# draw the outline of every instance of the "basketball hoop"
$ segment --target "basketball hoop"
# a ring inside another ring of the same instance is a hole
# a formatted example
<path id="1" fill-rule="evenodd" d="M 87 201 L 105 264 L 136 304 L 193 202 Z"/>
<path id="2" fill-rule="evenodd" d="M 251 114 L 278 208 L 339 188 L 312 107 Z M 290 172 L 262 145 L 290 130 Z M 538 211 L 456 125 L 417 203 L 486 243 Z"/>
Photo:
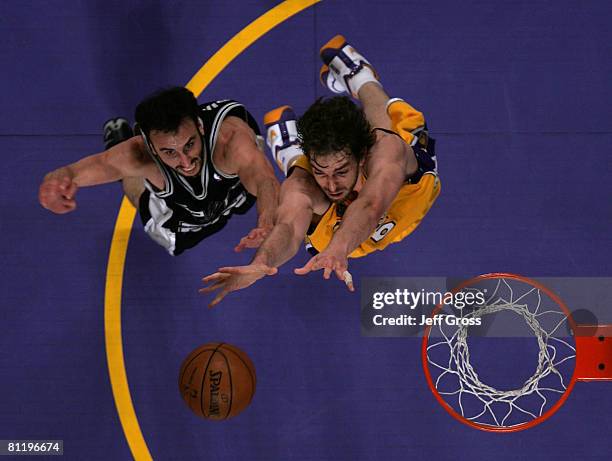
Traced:
<path id="1" fill-rule="evenodd" d="M 431 318 L 444 319 L 447 315 L 461 320 L 452 322 L 440 321 L 426 327 L 422 345 L 422 362 L 427 382 L 437 400 L 448 413 L 460 422 L 481 430 L 496 432 L 514 432 L 534 427 L 552 416 L 565 402 L 577 381 L 612 380 L 612 325 L 576 325 L 568 308 L 556 294 L 538 282 L 518 275 L 502 273 L 494 273 L 479 276 L 464 282 L 452 290 L 453 295 L 461 292 L 472 293 L 472 297 L 484 301 L 467 307 L 450 304 L 439 304 L 432 313 Z M 536 339 L 537 349 L 537 361 L 534 373 L 519 386 L 511 389 L 500 389 L 483 381 L 471 362 L 475 352 L 490 352 L 491 339 L 476 337 L 469 332 L 477 325 L 484 323 L 492 324 L 498 315 L 515 315 Z"/>

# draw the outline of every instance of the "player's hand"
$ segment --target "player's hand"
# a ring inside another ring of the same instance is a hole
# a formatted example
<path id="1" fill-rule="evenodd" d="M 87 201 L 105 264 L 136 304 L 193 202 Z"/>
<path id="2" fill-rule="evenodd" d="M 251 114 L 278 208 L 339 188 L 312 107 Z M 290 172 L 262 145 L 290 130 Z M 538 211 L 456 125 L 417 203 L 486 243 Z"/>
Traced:
<path id="1" fill-rule="evenodd" d="M 326 250 L 311 258 L 303 267 L 295 269 L 294 273 L 298 275 L 305 275 L 312 271 L 323 269 L 323 276 L 325 280 L 329 279 L 333 271 L 339 280 L 343 281 L 352 293 L 354 290 L 354 286 L 351 274 L 348 271 L 348 260 L 345 254 L 337 252 L 330 251 Z"/>
<path id="2" fill-rule="evenodd" d="M 216 272 L 203 278 L 202 282 L 210 284 L 198 291 L 203 294 L 218 291 L 216 296 L 208 307 L 213 307 L 221 301 L 228 293 L 248 287 L 260 279 L 267 275 L 273 275 L 277 273 L 277 268 L 271 267 L 264 264 L 252 264 L 247 266 L 227 267 L 221 268 Z"/>
<path id="3" fill-rule="evenodd" d="M 233 250 L 237 252 L 240 252 L 246 248 L 258 248 L 269 234 L 272 228 L 273 227 L 258 227 L 251 230 L 248 235 L 242 238 L 239 243 Z"/>
<path id="4" fill-rule="evenodd" d="M 67 175 L 59 177 L 51 177 L 44 180 L 39 189 L 39 203 L 45 208 L 55 213 L 60 214 L 67 213 L 76 209 L 76 204 L 75 197 L 78 187 L 76 183 Z"/>

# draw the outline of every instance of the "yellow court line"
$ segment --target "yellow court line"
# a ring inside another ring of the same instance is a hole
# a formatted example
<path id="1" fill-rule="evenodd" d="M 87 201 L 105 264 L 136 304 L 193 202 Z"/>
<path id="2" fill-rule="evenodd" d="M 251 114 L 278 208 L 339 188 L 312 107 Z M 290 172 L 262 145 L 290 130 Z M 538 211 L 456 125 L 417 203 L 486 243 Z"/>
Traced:
<path id="1" fill-rule="evenodd" d="M 105 293 L 105 308 L 104 317 L 106 352 L 110 379 L 114 400 L 122 427 L 133 457 L 137 461 L 153 460 L 151 456 L 137 419 L 129 389 L 123 353 L 121 326 L 121 299 L 124 268 L 129 239 L 136 211 L 124 196 L 116 221 L 108 259 Z M 188 83 L 186 87 L 198 96 L 222 70 L 250 45 L 272 29 L 292 16 L 322 0 L 286 0 L 267 12 L 248 25 L 229 41 L 207 61 Z"/>
<path id="2" fill-rule="evenodd" d="M 292 16 L 322 0 L 288 0 L 281 3 L 258 18 L 247 26 L 237 34 L 212 56 L 185 86 L 198 96 L 211 81 L 244 50 L 269 31 Z"/>

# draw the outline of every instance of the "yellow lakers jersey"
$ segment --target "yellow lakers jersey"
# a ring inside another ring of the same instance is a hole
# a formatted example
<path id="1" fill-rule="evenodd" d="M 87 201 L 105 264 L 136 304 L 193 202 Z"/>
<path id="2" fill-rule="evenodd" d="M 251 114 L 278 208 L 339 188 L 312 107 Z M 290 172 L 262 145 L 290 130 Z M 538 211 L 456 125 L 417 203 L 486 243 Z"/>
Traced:
<path id="1" fill-rule="evenodd" d="M 361 257 L 378 250 L 382 250 L 390 244 L 401 241 L 418 226 L 440 193 L 440 183 L 437 173 L 437 164 L 434 149 L 434 140 L 428 137 L 423 115 L 403 100 L 395 100 L 388 107 L 388 112 L 392 121 L 392 129 L 412 146 L 417 158 L 418 169 L 401 188 L 385 214 L 380 219 L 376 228 L 369 238 L 360 244 L 348 257 L 354 258 Z M 344 205 L 332 203 L 320 220 L 312 225 L 306 238 L 306 243 L 320 253 L 326 248 L 341 224 L 344 211 Z M 312 173 L 308 158 L 302 154 L 293 166 L 301 168 Z"/>

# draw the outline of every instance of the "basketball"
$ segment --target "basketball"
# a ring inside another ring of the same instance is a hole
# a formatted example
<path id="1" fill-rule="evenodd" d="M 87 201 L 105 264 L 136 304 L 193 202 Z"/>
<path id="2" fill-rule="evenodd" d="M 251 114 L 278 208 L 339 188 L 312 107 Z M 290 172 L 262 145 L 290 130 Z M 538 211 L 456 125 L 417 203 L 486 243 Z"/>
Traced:
<path id="1" fill-rule="evenodd" d="M 204 418 L 215 420 L 223 420 L 231 418 L 242 412 L 250 403 L 255 392 L 256 382 L 255 369 L 252 362 L 245 352 L 232 345 L 224 343 L 210 343 L 201 346 L 192 351 L 183 362 L 179 376 L 179 389 L 183 399 L 191 410 L 197 415 Z"/>

